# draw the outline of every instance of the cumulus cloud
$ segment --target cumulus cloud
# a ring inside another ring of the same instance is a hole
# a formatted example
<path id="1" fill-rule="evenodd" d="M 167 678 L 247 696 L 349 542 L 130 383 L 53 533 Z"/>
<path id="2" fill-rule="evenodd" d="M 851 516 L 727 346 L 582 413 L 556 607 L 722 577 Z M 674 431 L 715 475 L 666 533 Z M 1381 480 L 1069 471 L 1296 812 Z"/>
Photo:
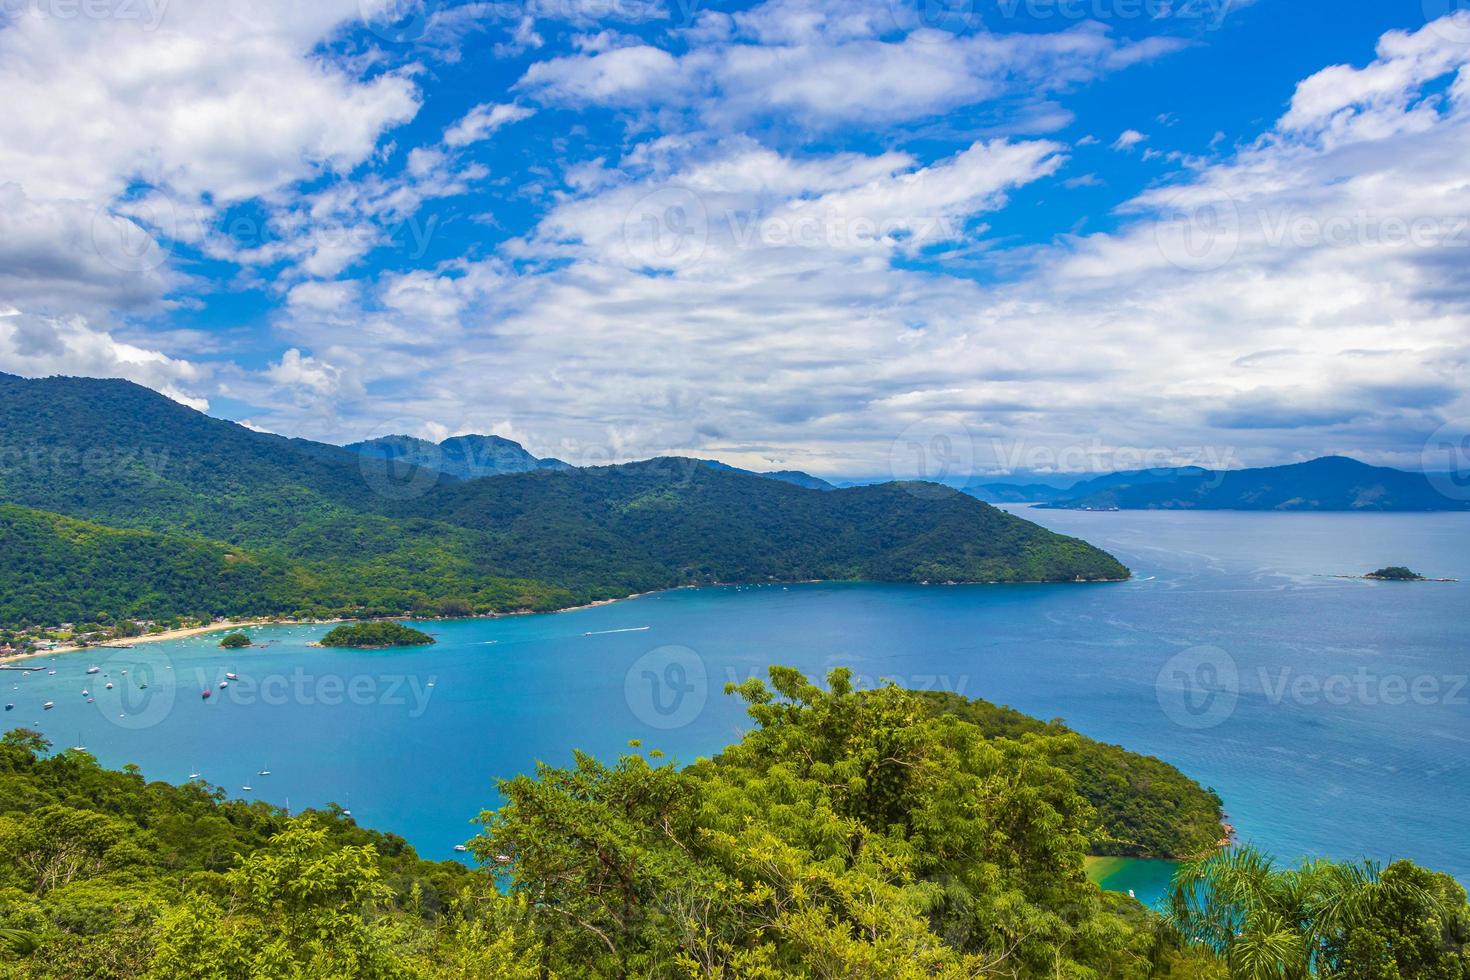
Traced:
<path id="1" fill-rule="evenodd" d="M 161 313 L 184 288 L 199 283 L 179 273 L 174 248 L 181 244 L 232 260 L 260 245 L 222 244 L 214 220 L 223 208 L 238 202 L 269 203 L 301 181 L 347 173 L 372 156 L 383 133 L 416 114 L 419 91 L 407 73 L 377 70 L 364 74 L 326 57 L 318 46 L 362 14 L 353 0 L 300 4 L 273 1 L 245 4 L 203 0 L 187 4 L 89 4 L 83 16 L 54 16 L 48 5 L 23 5 L 0 23 L 0 88 L 7 101 L 0 128 L 0 303 L 36 315 L 81 317 L 103 330 L 130 316 Z M 332 275 L 361 251 L 354 244 L 296 250 L 318 275 Z"/>
<path id="2" fill-rule="evenodd" d="M 93 328 L 78 316 L 50 317 L 0 309 L 0 363 L 9 371 L 34 378 L 56 375 L 96 377 L 120 377 L 140 383 L 201 411 L 208 409 L 208 399 L 196 394 L 207 375 L 207 369 L 119 339 L 107 332 Z"/>
<path id="3" fill-rule="evenodd" d="M 1399 78 L 1398 89 L 1376 82 L 1331 111 L 1300 112 L 1322 83 L 1307 78 L 1286 117 L 1244 149 L 1126 202 L 1116 232 L 1075 237 L 1008 256 L 1003 268 L 1021 271 L 1001 280 L 954 275 L 951 260 L 991 248 L 983 219 L 1019 187 L 1051 179 L 1064 151 L 1047 141 L 988 141 L 927 165 L 903 153 L 784 156 L 749 140 L 654 139 L 630 158 L 646 169 L 621 183 L 590 182 L 558 204 L 532 233 L 503 250 L 513 265 L 462 263 L 385 282 L 363 305 L 367 349 L 389 352 L 375 403 L 460 430 L 477 418 L 509 419 L 537 450 L 583 462 L 691 450 L 753 465 L 789 464 L 829 473 L 883 473 L 912 431 L 975 439 L 977 468 L 1001 469 L 1018 458 L 1037 466 L 1098 431 L 1104 458 L 1239 464 L 1338 450 L 1414 466 L 1423 437 L 1445 418 L 1470 414 L 1470 334 L 1457 217 L 1470 213 L 1462 162 L 1470 157 L 1467 91 L 1454 83 L 1470 51 L 1423 32 L 1385 38 L 1378 60 L 1356 71 Z M 305 348 L 331 342 L 331 327 L 303 318 L 289 325 Z M 940 217 L 946 232 L 926 250 L 912 242 L 915 216 Z M 843 237 L 859 216 L 893 233 Z M 343 402 L 333 426 L 361 416 L 363 407 Z M 1343 125 L 1373 115 L 1373 126 Z"/>
<path id="4" fill-rule="evenodd" d="M 451 147 L 462 147 L 485 139 L 504 126 L 531 116 L 535 110 L 512 103 L 498 104 L 487 103 L 476 106 L 445 133 L 444 142 Z"/>
<path id="5" fill-rule="evenodd" d="M 722 23 L 726 30 L 712 31 L 708 20 L 700 20 L 688 37 L 694 43 L 682 54 L 614 35 L 602 35 L 583 52 L 537 62 L 526 71 L 516 88 L 551 104 L 689 108 L 709 122 L 731 127 L 755 116 L 776 113 L 813 126 L 866 125 L 916 120 L 958 107 L 1011 97 L 1030 99 L 1178 49 L 1178 43 L 1164 37 L 1125 42 L 1092 23 L 1057 33 L 999 35 L 976 30 L 956 34 L 922 28 L 895 38 L 892 15 L 870 5 L 821 5 L 800 0 L 772 0 Z"/>
<path id="6" fill-rule="evenodd" d="M 1147 135 L 1135 129 L 1129 129 L 1122 132 L 1112 144 L 1113 149 L 1121 151 L 1129 150 L 1147 140 Z"/>

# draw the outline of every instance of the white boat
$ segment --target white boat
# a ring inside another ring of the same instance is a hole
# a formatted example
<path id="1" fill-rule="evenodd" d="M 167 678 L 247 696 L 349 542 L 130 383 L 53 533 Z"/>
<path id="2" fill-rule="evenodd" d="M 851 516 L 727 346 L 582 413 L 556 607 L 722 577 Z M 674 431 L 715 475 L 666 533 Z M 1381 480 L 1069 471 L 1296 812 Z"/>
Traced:
<path id="1" fill-rule="evenodd" d="M 54 702 L 48 701 L 43 704 L 43 710 L 52 710 L 54 707 Z"/>
<path id="2" fill-rule="evenodd" d="M 246 786 L 242 786 L 242 791 L 247 792 L 252 792 L 253 788 L 248 785 L 244 785 Z"/>
<path id="3" fill-rule="evenodd" d="M 455 845 L 454 850 L 458 853 L 467 853 L 469 849 L 465 844 L 458 844 L 460 845 Z"/>
<path id="4" fill-rule="evenodd" d="M 268 776 L 273 775 L 271 771 L 267 769 L 260 770 L 258 773 L 259 776 Z"/>
<path id="5" fill-rule="evenodd" d="M 196 772 L 197 773 L 191 773 L 188 778 L 191 780 L 196 780 L 201 778 L 201 774 Z"/>
<path id="6" fill-rule="evenodd" d="M 218 685 L 220 689 L 226 689 L 229 685 L 229 681 L 221 681 Z"/>
<path id="7" fill-rule="evenodd" d="M 85 689 L 82 692 L 82 696 L 86 697 L 90 696 L 90 691 Z"/>
<path id="8" fill-rule="evenodd" d="M 225 678 L 230 681 L 237 681 L 239 678 L 237 674 L 232 672 L 228 672 L 225 674 Z"/>
<path id="9" fill-rule="evenodd" d="M 105 686 L 105 690 L 112 690 L 115 686 L 109 681 Z"/>
<path id="10" fill-rule="evenodd" d="M 86 671 L 86 674 L 93 675 L 101 673 L 101 667 L 95 666 L 89 666 Z"/>

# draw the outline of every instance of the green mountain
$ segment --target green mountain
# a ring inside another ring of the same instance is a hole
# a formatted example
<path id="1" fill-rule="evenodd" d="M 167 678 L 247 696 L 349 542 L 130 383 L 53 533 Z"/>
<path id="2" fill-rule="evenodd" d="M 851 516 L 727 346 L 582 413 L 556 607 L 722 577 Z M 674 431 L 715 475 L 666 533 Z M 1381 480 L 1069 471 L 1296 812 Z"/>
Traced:
<path id="1" fill-rule="evenodd" d="M 836 489 L 834 485 L 823 479 L 798 470 L 785 470 L 764 472 L 741 469 L 716 460 L 699 460 L 704 464 L 713 468 L 720 469 L 773 479 L 810 489 L 826 491 Z"/>
<path id="2" fill-rule="evenodd" d="M 515 441 L 492 435 L 467 435 L 448 438 L 437 444 L 406 435 L 391 435 L 344 446 L 346 450 L 395 462 L 404 467 L 418 466 L 436 470 L 462 480 L 542 469 L 570 469 L 570 465 L 558 459 L 536 457 Z"/>
<path id="3" fill-rule="evenodd" d="M 1434 511 L 1470 509 L 1470 502 L 1443 494 L 1426 475 L 1366 464 L 1348 457 L 1324 457 L 1312 461 L 1276 467 L 1221 471 L 1191 468 L 1173 473 L 1119 474 L 1073 487 L 1064 498 L 1046 506 L 1068 509 L 1201 509 L 1342 511 Z"/>
<path id="4" fill-rule="evenodd" d="M 825 579 L 956 582 L 1112 580 L 1128 571 L 1108 554 L 937 486 L 892 484 L 821 493 L 781 481 L 677 457 L 588 469 L 539 469 L 465 481 L 401 460 L 262 433 L 205 415 L 129 382 L 60 378 L 29 380 L 0 375 L 0 504 L 5 504 L 6 547 L 0 548 L 0 625 L 173 615 L 462 613 L 550 609 L 673 586 L 704 583 Z"/>

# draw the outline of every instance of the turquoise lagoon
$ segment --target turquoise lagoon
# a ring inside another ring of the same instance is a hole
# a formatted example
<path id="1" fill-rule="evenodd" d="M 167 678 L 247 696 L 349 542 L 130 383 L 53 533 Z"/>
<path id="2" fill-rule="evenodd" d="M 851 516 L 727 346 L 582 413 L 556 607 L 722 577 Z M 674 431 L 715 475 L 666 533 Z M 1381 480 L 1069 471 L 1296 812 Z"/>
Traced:
<path id="1" fill-rule="evenodd" d="M 1304 855 L 1414 859 L 1469 881 L 1470 743 L 1470 649 L 1470 514 L 1083 513 L 1007 508 L 1108 549 L 1132 566 L 1136 578 L 1121 584 L 938 587 L 848 584 L 679 590 L 567 613 L 426 624 L 439 643 L 422 649 L 347 651 L 308 647 L 328 627 L 276 626 L 251 629 L 256 649 L 223 652 L 218 635 L 33 661 L 31 674 L 0 673 L 5 725 L 38 727 L 60 748 L 83 744 L 109 767 L 135 762 L 148 777 L 183 782 L 194 772 L 229 792 L 299 808 L 341 802 L 364 824 L 402 834 L 428 858 L 445 858 L 475 830 L 471 819 L 497 802 L 495 778 L 569 762 L 574 746 L 610 758 L 635 738 L 687 761 L 739 738 L 747 719 L 722 687 L 782 662 L 816 673 L 847 664 L 869 685 L 887 677 L 915 687 L 941 687 L 1067 722 L 1088 735 L 1162 757 L 1219 792 L 1241 836 L 1290 861 Z M 1333 578 L 1398 563 L 1457 583 L 1399 584 Z M 240 679 L 219 689 L 227 671 Z"/>

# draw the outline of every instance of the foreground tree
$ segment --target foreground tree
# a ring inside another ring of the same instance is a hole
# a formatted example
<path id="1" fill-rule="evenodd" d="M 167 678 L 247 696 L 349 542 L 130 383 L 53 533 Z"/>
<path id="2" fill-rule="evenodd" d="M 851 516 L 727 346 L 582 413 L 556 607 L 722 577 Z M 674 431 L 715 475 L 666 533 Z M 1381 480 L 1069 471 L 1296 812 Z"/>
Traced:
<path id="1" fill-rule="evenodd" d="M 1408 862 L 1398 862 L 1383 870 L 1370 863 L 1306 862 L 1295 868 L 1279 869 L 1260 851 L 1243 846 L 1185 866 L 1176 877 L 1168 919 L 1184 936 L 1221 954 L 1238 980 L 1303 980 L 1314 976 L 1350 980 L 1465 980 L 1470 977 L 1470 914 L 1465 891 L 1449 876 L 1428 872 Z"/>

